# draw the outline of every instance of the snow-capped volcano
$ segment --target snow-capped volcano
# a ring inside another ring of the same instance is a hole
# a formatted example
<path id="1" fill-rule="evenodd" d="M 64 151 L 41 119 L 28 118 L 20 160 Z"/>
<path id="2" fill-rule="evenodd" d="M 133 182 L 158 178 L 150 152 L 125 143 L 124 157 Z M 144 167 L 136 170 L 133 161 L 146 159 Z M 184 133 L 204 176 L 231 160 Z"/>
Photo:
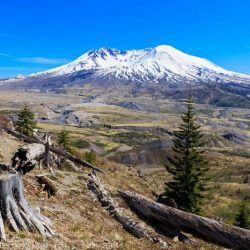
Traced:
<path id="1" fill-rule="evenodd" d="M 250 81 L 250 76 L 236 73 L 224 69 L 212 63 L 208 60 L 186 54 L 170 46 L 165 45 L 161 45 L 154 48 L 139 50 L 135 50 L 121 51 L 116 49 L 104 48 L 87 52 L 77 59 L 63 66 L 52 69 L 44 72 L 33 74 L 29 77 L 53 77 L 74 74 L 85 71 L 89 73 L 92 71 L 91 76 L 95 78 L 103 78 L 107 80 L 116 80 L 135 82 L 147 82 L 151 81 L 155 82 L 160 81 L 171 81 L 171 79 L 182 79 L 199 81 L 214 80 L 220 78 L 225 81 L 229 81 L 233 78 L 237 78 L 241 81 L 245 82 L 246 80 Z"/>
<path id="2" fill-rule="evenodd" d="M 7 86 L 15 82 L 15 88 L 20 87 L 30 88 L 51 89 L 61 88 L 67 86 L 77 85 L 80 86 L 86 83 L 98 84 L 98 86 L 115 84 L 115 86 L 123 84 L 130 84 L 134 88 L 150 87 L 159 88 L 158 90 L 162 90 L 169 87 L 173 88 L 201 84 L 211 84 L 246 86 L 250 88 L 250 76 L 229 71 L 222 68 L 205 59 L 189 55 L 178 50 L 170 46 L 165 45 L 161 45 L 153 48 L 138 50 L 133 50 L 121 51 L 116 49 L 104 48 L 89 51 L 84 54 L 75 60 L 67 64 L 47 71 L 36 73 L 20 79 L 9 79 L 4 83 L 2 80 L 2 85 Z"/>

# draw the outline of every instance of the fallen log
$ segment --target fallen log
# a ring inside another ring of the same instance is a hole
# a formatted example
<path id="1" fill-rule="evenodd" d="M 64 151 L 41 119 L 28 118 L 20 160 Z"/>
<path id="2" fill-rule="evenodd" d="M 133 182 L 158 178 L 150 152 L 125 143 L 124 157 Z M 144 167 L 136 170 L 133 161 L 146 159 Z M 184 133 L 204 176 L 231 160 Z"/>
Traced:
<path id="1" fill-rule="evenodd" d="M 4 127 L 4 126 L 0 124 L 0 129 L 1 129 L 15 137 L 19 139 L 25 141 L 23 142 L 32 143 L 37 143 L 38 141 L 37 139 L 33 138 L 31 138 L 27 136 L 12 129 L 7 127 Z"/>
<path id="2" fill-rule="evenodd" d="M 94 170 L 98 172 L 104 172 L 99 169 L 91 164 L 83 160 L 78 158 L 64 150 L 55 146 L 51 145 L 49 145 L 49 150 L 54 153 L 63 157 L 75 163 L 80 165 Z M 37 143 L 45 145 L 45 143 L 37 137 L 31 138 L 21 133 L 6 127 L 0 125 L 0 129 L 1 129 L 15 137 L 25 142 L 32 143 Z"/>
<path id="3" fill-rule="evenodd" d="M 93 170 L 92 174 L 89 174 L 89 179 L 87 185 L 89 189 L 90 190 L 95 194 L 98 200 L 105 209 L 109 211 L 111 217 L 112 217 L 123 226 L 124 229 L 133 235 L 138 238 L 145 238 L 149 240 L 154 243 L 159 243 L 166 248 L 168 244 L 160 239 L 158 235 L 154 235 L 150 232 L 149 232 L 144 228 L 138 225 L 138 222 L 135 221 L 123 215 L 121 210 L 118 206 L 118 204 L 114 201 L 97 176 Z"/>
<path id="4" fill-rule="evenodd" d="M 250 249 L 250 230 L 248 230 L 226 224 L 190 213 L 155 202 L 133 192 L 121 190 L 118 191 L 124 199 L 129 205 L 133 209 L 139 214 L 150 219 L 154 219 L 155 221 L 167 226 L 170 226 L 177 229 L 181 230 L 185 232 L 191 233 L 207 241 L 224 246 L 229 248 L 246 250 Z"/>
<path id="5" fill-rule="evenodd" d="M 4 224 L 5 222 L 9 224 L 14 231 L 19 232 L 20 229 L 25 230 L 35 230 L 39 232 L 43 236 L 47 237 L 51 237 L 55 235 L 51 228 L 50 229 L 51 224 L 49 219 L 36 212 L 30 207 L 26 198 L 25 198 L 21 176 L 19 173 L 15 174 L 11 174 L 7 172 L 0 175 L 0 199 L 1 203 L 0 212 L 0 239 L 5 241 L 6 239 Z"/>
<path id="6" fill-rule="evenodd" d="M 63 159 L 65 160 L 61 161 L 59 165 L 58 166 L 59 169 L 61 169 L 61 168 L 65 170 L 76 172 L 79 172 L 80 171 L 79 167 L 78 167 L 71 161 Z"/>
<path id="7" fill-rule="evenodd" d="M 103 173 L 103 171 L 89 163 L 84 160 L 80 159 L 81 158 L 76 157 L 68 152 L 64 150 L 59 148 L 52 145 L 52 146 L 49 147 L 50 151 L 56 154 L 66 158 L 67 159 L 75 163 L 91 169 L 96 171 L 99 172 Z"/>

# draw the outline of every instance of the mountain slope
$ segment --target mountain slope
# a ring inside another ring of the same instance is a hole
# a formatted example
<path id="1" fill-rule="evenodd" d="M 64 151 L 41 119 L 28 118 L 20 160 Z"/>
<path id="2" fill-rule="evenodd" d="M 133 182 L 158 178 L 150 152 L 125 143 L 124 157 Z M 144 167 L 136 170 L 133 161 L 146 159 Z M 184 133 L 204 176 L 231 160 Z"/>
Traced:
<path id="1" fill-rule="evenodd" d="M 162 45 L 150 49 L 138 50 L 120 51 L 116 49 L 110 49 L 102 48 L 98 50 L 93 50 L 86 53 L 74 61 L 70 63 L 60 67 L 43 72 L 31 75 L 30 78 L 41 78 L 61 76 L 71 74 L 76 74 L 83 71 L 88 72 L 93 72 L 91 75 L 97 80 L 101 81 L 102 79 L 135 82 L 157 82 L 162 80 L 171 81 L 171 79 L 185 78 L 188 80 L 204 80 L 216 81 L 218 77 L 225 81 L 231 81 L 236 78 L 240 82 L 244 83 L 245 82 L 250 83 L 250 76 L 249 76 L 228 71 L 204 59 L 188 55 L 170 46 Z"/>
<path id="2" fill-rule="evenodd" d="M 170 46 L 165 45 L 161 45 L 154 48 L 135 50 L 122 51 L 115 49 L 103 48 L 87 52 L 75 60 L 65 65 L 46 71 L 30 75 L 26 77 L 17 77 L 2 81 L 0 88 L 17 89 L 26 89 L 55 90 L 76 85 L 80 87 L 87 83 L 91 83 L 94 86 L 107 89 L 127 87 L 127 91 L 132 94 L 151 93 L 158 93 L 164 96 L 183 98 L 183 91 L 187 94 L 187 88 L 198 88 L 198 92 L 197 96 L 203 96 L 219 100 L 221 95 L 227 99 L 227 94 L 240 95 L 247 99 L 250 92 L 250 76 L 229 71 L 222 68 L 205 59 L 186 54 Z M 201 94 L 201 89 L 206 91 Z"/>

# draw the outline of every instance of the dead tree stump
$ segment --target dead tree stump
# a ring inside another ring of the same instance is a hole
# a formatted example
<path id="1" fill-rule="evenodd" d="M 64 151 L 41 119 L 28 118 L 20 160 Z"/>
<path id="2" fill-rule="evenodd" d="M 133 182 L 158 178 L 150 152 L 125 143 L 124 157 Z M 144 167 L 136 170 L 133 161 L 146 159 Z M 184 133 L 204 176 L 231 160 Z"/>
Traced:
<path id="1" fill-rule="evenodd" d="M 5 230 L 4 227 L 4 223 L 9 224 L 12 229 L 17 232 L 21 229 L 23 230 L 38 231 L 42 236 L 46 237 L 50 237 L 54 236 L 54 233 L 50 227 L 50 220 L 47 218 L 36 212 L 30 207 L 26 198 L 25 198 L 21 176 L 19 173 L 15 174 L 11 174 L 7 172 L 0 176 L 0 240 L 6 240 Z"/>

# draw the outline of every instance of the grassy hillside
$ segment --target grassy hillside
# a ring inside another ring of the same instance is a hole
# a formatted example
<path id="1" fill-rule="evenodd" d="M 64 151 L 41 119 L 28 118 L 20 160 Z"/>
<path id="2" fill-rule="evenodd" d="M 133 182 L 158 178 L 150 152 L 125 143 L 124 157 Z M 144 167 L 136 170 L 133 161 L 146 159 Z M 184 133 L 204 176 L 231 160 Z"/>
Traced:
<path id="1" fill-rule="evenodd" d="M 161 249 L 160 245 L 151 243 L 147 240 L 137 239 L 128 233 L 113 219 L 108 214 L 105 209 L 101 207 L 93 194 L 87 188 L 87 170 L 78 173 L 65 170 L 57 170 L 56 176 L 51 178 L 58 190 L 56 196 L 48 197 L 46 192 L 42 190 L 35 177 L 37 174 L 46 173 L 46 170 L 41 170 L 35 169 L 24 177 L 24 184 L 26 196 L 33 207 L 39 207 L 41 212 L 53 221 L 53 228 L 59 236 L 48 240 L 41 238 L 40 234 L 22 231 L 15 233 L 7 229 L 7 242 L 1 242 L 1 249 L 10 249 L 19 250 L 34 249 L 38 250 L 47 249 L 121 249 Z M 135 169 L 129 169 L 128 167 L 106 160 L 102 157 L 98 157 L 97 164 L 104 172 L 104 174 L 98 174 L 101 180 L 109 190 L 112 196 L 123 208 L 125 214 L 138 220 L 138 219 L 127 207 L 118 195 L 117 189 L 126 189 L 138 192 L 154 199 L 153 192 L 159 192 L 161 188 L 159 188 L 156 182 L 140 177 Z M 167 241 L 171 244 L 170 249 L 196 249 L 197 247 L 205 249 L 220 249 L 222 248 L 198 240 L 195 248 L 189 245 L 182 244 L 163 237 Z M 1 140 L 8 140 L 8 143 L 14 151 L 20 144 L 13 138 L 4 134 L 0 134 Z M 10 161 L 10 155 L 4 155 L 4 162 Z M 148 226 L 141 222 L 141 225 L 151 230 Z"/>
<path id="2" fill-rule="evenodd" d="M 99 127 L 83 127 L 67 126 L 64 119 L 65 115 L 61 108 L 90 115 L 100 123 L 120 126 L 162 127 L 172 131 L 179 126 L 181 114 L 184 110 L 184 103 L 167 99 L 158 100 L 146 95 L 135 97 L 129 95 L 124 98 L 111 95 L 106 97 L 94 89 L 79 96 L 73 92 L 68 95 L 59 95 L 38 93 L 31 96 L 30 93 L 19 93 L 8 96 L 0 91 L 0 110 L 13 116 L 20 107 L 28 100 L 38 118 L 40 114 L 48 116 L 48 120 L 38 122 L 38 129 L 51 132 L 54 144 L 61 129 L 68 129 L 72 150 L 79 158 L 84 158 L 86 152 L 93 150 L 97 153 L 97 165 L 105 170 L 105 174 L 100 175 L 101 180 L 106 184 L 113 196 L 124 208 L 125 213 L 134 216 L 125 206 L 118 196 L 117 189 L 124 188 L 136 191 L 146 196 L 153 198 L 153 192 L 161 193 L 164 189 L 164 183 L 171 178 L 164 169 L 167 155 L 171 153 L 171 139 L 169 135 L 159 134 L 149 131 L 135 131 L 123 128 L 115 129 L 110 129 Z M 25 177 L 25 186 L 29 200 L 33 206 L 39 206 L 45 214 L 53 220 L 55 229 L 61 236 L 45 242 L 39 235 L 21 232 L 17 234 L 7 232 L 11 242 L 2 244 L 3 249 L 9 249 L 11 244 L 12 249 L 56 249 L 106 249 L 149 249 L 156 249 L 160 247 L 143 240 L 138 240 L 127 233 L 113 220 L 109 216 L 87 189 L 86 184 L 86 173 L 76 173 L 60 170 L 53 180 L 59 189 L 58 195 L 49 199 L 36 182 L 34 175 L 40 172 L 36 170 Z M 205 195 L 203 207 L 204 215 L 210 218 L 222 218 L 226 222 L 232 224 L 240 201 L 244 200 L 250 208 L 250 149 L 250 113 L 249 109 L 231 108 L 220 108 L 205 104 L 194 104 L 199 123 L 205 136 L 206 145 L 205 149 L 209 164 L 209 189 Z M 7 162 L 21 142 L 4 134 L 0 134 L 1 139 L 0 150 L 0 157 L 2 162 Z M 144 108 L 141 110 L 134 110 L 115 105 L 116 102 L 137 102 Z M 191 249 L 193 247 L 172 242 L 172 249 Z M 209 245 L 199 240 L 199 249 L 216 249 L 215 245 Z M 132 170 L 126 165 L 119 164 L 120 159 L 132 160 Z M 95 96 L 95 102 L 85 102 L 91 96 Z M 146 178 L 140 177 L 137 170 L 146 175 Z M 44 109 L 44 102 L 48 107 Z M 230 134 L 229 138 L 224 136 Z"/>

